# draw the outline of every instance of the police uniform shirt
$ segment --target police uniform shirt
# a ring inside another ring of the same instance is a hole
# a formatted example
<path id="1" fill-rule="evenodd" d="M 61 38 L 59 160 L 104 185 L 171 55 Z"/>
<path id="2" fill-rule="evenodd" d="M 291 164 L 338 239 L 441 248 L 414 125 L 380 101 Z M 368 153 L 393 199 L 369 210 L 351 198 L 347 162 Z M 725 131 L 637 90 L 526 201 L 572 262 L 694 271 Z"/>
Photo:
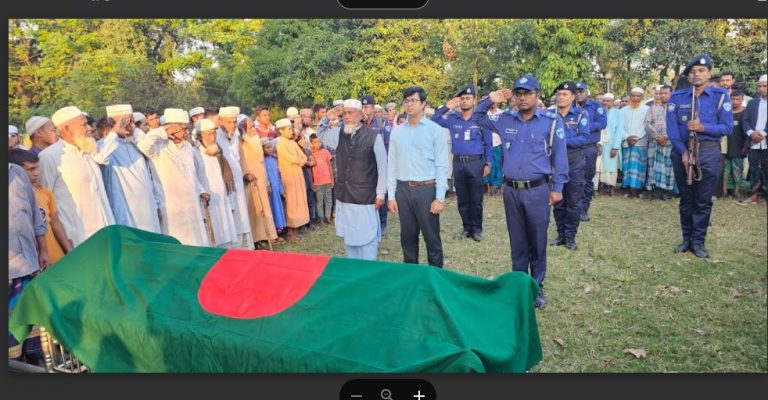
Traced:
<path id="1" fill-rule="evenodd" d="M 502 140 L 503 162 L 502 170 L 505 178 L 518 181 L 539 179 L 544 176 L 552 175 L 553 187 L 554 192 L 562 193 L 563 187 L 569 180 L 568 174 L 569 170 L 563 121 L 556 113 L 536 109 L 532 118 L 527 121 L 522 120 L 518 113 L 508 110 L 498 115 L 497 119 L 491 119 L 486 115 L 492 104 L 490 99 L 485 99 L 478 104 L 475 113 L 484 116 L 478 120 L 483 129 L 492 132 L 497 132 Z M 550 147 L 550 133 L 552 133 L 552 144 Z M 552 132 L 553 120 L 555 124 Z"/>
<path id="2" fill-rule="evenodd" d="M 712 141 L 720 142 L 722 136 L 731 134 L 733 126 L 733 115 L 731 101 L 726 89 L 706 86 L 701 95 L 696 98 L 695 107 L 698 117 L 704 128 L 703 132 L 698 133 L 699 142 Z M 667 106 L 666 121 L 667 133 L 676 152 L 680 154 L 685 153 L 689 133 L 688 124 L 691 120 L 693 108 L 692 99 L 692 89 L 674 91 Z"/>
<path id="3" fill-rule="evenodd" d="M 588 142 L 590 144 L 600 142 L 601 130 L 606 128 L 607 124 L 607 116 L 604 108 L 601 103 L 595 100 L 587 99 L 584 105 L 580 107 L 583 110 L 587 111 L 589 116 L 588 120 L 589 122 L 589 134 L 590 138 Z"/>
<path id="4" fill-rule="evenodd" d="M 563 120 L 565 127 L 567 147 L 570 149 L 582 148 L 588 144 L 590 139 L 589 132 L 589 116 L 588 112 L 578 107 L 572 105 L 564 117 L 557 111 L 555 111 Z"/>
<path id="5" fill-rule="evenodd" d="M 478 119 L 479 115 L 475 112 L 469 120 L 465 120 L 461 112 L 453 112 L 446 106 L 442 106 L 436 112 L 431 119 L 442 127 L 449 129 L 451 137 L 451 151 L 454 156 L 462 156 L 483 155 L 486 162 L 492 160 L 492 132 L 479 126 Z"/>

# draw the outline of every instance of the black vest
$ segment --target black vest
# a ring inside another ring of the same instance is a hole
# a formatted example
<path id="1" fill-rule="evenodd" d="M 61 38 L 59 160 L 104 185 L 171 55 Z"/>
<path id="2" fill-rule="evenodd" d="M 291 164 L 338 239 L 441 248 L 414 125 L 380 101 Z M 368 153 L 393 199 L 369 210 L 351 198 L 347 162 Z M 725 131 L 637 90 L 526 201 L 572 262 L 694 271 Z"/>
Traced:
<path id="1" fill-rule="evenodd" d="M 378 133 L 374 130 L 363 126 L 353 135 L 345 134 L 343 130 L 339 130 L 339 141 L 336 151 L 335 157 L 337 169 L 336 198 L 340 201 L 352 204 L 374 204 L 376 196 L 376 189 L 378 178 L 377 164 L 373 147 Z"/>

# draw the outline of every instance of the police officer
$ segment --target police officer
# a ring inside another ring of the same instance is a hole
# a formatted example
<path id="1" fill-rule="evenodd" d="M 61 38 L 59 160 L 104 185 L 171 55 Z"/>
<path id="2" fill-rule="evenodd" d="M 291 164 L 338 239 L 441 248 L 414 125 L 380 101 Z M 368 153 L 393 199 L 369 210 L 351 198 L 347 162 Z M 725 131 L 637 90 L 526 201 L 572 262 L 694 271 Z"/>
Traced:
<path id="1" fill-rule="evenodd" d="M 666 117 L 667 132 L 673 146 L 672 159 L 675 178 L 680 194 L 679 212 L 683 238 L 683 242 L 675 249 L 675 253 L 693 252 L 698 258 L 705 258 L 709 256 L 704 246 L 707 229 L 709 224 L 712 206 L 712 198 L 718 178 L 720 157 L 720 144 L 722 136 L 731 134 L 733 122 L 732 105 L 726 89 L 708 86 L 713 60 L 706 54 L 701 54 L 687 64 L 683 73 L 692 82 L 692 88 L 674 91 L 669 100 Z M 687 168 L 691 159 L 692 150 L 687 146 L 690 134 L 697 136 L 700 145 L 698 155 L 699 166 L 694 168 L 694 172 L 701 171 L 701 180 L 694 179 L 690 186 L 687 182 Z"/>
<path id="2" fill-rule="evenodd" d="M 589 91 L 585 82 L 576 82 L 576 105 L 583 110 L 587 111 L 589 116 L 589 139 L 587 144 L 584 148 L 585 168 L 585 180 L 584 191 L 581 203 L 580 221 L 590 221 L 588 213 L 594 191 L 594 186 L 593 181 L 596 171 L 596 162 L 598 154 L 597 145 L 601 138 L 601 130 L 606 128 L 607 124 L 607 117 L 606 112 L 602 104 L 598 101 L 589 99 Z"/>
<path id="3" fill-rule="evenodd" d="M 565 245 L 568 250 L 577 250 L 575 238 L 579 226 L 581 211 L 581 198 L 583 197 L 585 180 L 585 169 L 584 148 L 588 145 L 589 137 L 589 114 L 575 105 L 575 98 L 576 84 L 570 81 L 561 83 L 555 90 L 557 109 L 556 113 L 563 119 L 567 148 L 567 156 L 569 167 L 569 181 L 565 185 L 563 193 L 563 200 L 554 205 L 554 215 L 557 225 L 558 237 L 549 244 L 553 246 Z"/>
<path id="4" fill-rule="evenodd" d="M 543 287 L 546 270 L 547 231 L 549 223 L 551 205 L 562 200 L 563 187 L 568 180 L 568 163 L 566 151 L 565 130 L 561 119 L 553 112 L 537 109 L 541 88 L 539 82 L 529 74 L 515 81 L 512 91 L 505 89 L 491 93 L 489 97 L 478 104 L 475 114 L 483 114 L 478 120 L 485 129 L 498 133 L 502 138 L 504 187 L 503 198 L 511 251 L 513 271 L 529 272 L 541 288 L 534 303 L 537 308 L 543 308 L 546 304 Z M 507 110 L 492 119 L 486 114 L 493 104 L 509 100 L 514 96 L 517 101 L 518 111 Z"/>
<path id="5" fill-rule="evenodd" d="M 476 87 L 470 84 L 460 90 L 446 105 L 439 108 L 433 116 L 432 120 L 450 131 L 451 139 L 451 152 L 453 156 L 453 180 L 456 191 L 459 212 L 463 223 L 463 231 L 458 235 L 462 237 L 471 237 L 478 242 L 482 240 L 483 190 L 483 177 L 490 175 L 490 163 L 492 159 L 492 132 L 481 128 L 473 112 L 476 94 Z M 458 106 L 461 112 L 453 112 Z"/>

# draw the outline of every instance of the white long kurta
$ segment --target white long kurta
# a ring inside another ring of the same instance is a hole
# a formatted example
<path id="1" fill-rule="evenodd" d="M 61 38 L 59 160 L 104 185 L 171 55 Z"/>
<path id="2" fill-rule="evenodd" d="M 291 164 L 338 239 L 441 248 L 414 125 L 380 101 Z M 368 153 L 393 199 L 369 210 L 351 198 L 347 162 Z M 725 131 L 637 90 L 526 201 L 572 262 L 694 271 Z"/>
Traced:
<path id="1" fill-rule="evenodd" d="M 203 219 L 203 210 L 200 204 L 199 196 L 206 191 L 200 180 L 195 164 L 195 150 L 188 142 L 183 141 L 178 145 L 169 140 L 164 128 L 160 127 L 149 132 L 136 143 L 138 149 L 150 159 L 161 185 L 164 202 L 161 212 L 163 217 L 161 229 L 169 235 L 175 237 L 184 245 L 206 246 L 210 245 Z"/>
<path id="2" fill-rule="evenodd" d="M 163 203 L 155 196 L 154 185 L 148 164 L 144 157 L 134 144 L 122 139 L 117 139 L 117 147 L 110 159 L 103 168 L 105 185 L 116 223 L 156 233 L 162 233 L 157 211 Z M 104 141 L 99 140 L 99 150 L 104 149 Z"/>
<path id="3" fill-rule="evenodd" d="M 115 220 L 111 209 L 100 168 L 92 156 L 83 152 L 73 145 L 63 140 L 59 141 L 43 150 L 39 155 L 41 170 L 41 183 L 52 190 L 57 203 L 58 213 L 68 236 L 72 241 L 74 246 L 77 246 L 103 227 L 114 224 Z M 115 150 L 116 133 L 106 137 L 104 149 L 97 157 L 101 160 L 108 160 L 111 152 Z"/>
<path id="4" fill-rule="evenodd" d="M 215 246 L 228 248 L 235 247 L 238 243 L 238 233 L 237 233 L 233 214 L 235 205 L 234 192 L 228 195 L 226 189 L 223 179 L 220 165 L 217 158 L 206 154 L 204 148 L 199 146 L 200 160 L 206 176 L 207 186 L 211 198 L 209 204 L 209 212 L 214 233 Z"/>
<path id="5" fill-rule="evenodd" d="M 238 234 L 246 234 L 251 232 L 250 223 L 243 179 L 243 174 L 240 161 L 240 133 L 236 130 L 230 137 L 221 129 L 217 129 L 217 143 L 220 147 L 231 168 L 235 183 L 235 192 L 233 195 L 235 199 L 235 211 L 234 216 L 236 229 Z"/>

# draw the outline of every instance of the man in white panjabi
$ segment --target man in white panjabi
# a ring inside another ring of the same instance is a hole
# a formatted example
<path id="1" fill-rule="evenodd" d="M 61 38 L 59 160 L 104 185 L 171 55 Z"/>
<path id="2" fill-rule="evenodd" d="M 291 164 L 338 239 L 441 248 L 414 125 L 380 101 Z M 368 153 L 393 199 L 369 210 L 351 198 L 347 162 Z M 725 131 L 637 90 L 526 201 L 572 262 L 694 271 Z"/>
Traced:
<path id="1" fill-rule="evenodd" d="M 163 117 L 164 126 L 150 130 L 144 137 L 137 141 L 137 148 L 150 159 L 162 188 L 164 203 L 161 209 L 162 220 L 161 225 L 163 232 L 178 239 L 183 245 L 208 246 L 210 242 L 203 218 L 203 209 L 200 202 L 209 202 L 210 196 L 203 185 L 206 176 L 196 167 L 194 147 L 186 140 L 189 126 L 189 116 L 184 109 L 165 109 Z"/>
<path id="2" fill-rule="evenodd" d="M 123 225 L 161 234 L 159 214 L 162 203 L 153 190 L 154 184 L 147 161 L 135 145 L 135 131 L 133 111 L 131 105 L 127 104 L 106 106 L 107 117 L 114 120 L 114 124 L 110 134 L 115 133 L 118 137 L 116 141 L 117 147 L 103 169 L 103 176 L 109 200 L 112 208 L 116 223 Z M 99 140 L 99 149 L 103 148 L 105 141 Z"/>
<path id="3" fill-rule="evenodd" d="M 195 129 L 198 133 L 199 147 L 201 163 L 205 173 L 210 196 L 211 196 L 208 208 L 211 222 L 212 236 L 212 246 L 224 248 L 233 248 L 239 244 L 234 218 L 235 196 L 235 186 L 233 172 L 216 141 L 217 127 L 211 119 L 203 119 L 196 122 Z"/>
<path id="4" fill-rule="evenodd" d="M 102 162 L 107 161 L 116 147 L 117 135 L 113 132 L 105 138 L 106 143 L 100 155 L 95 155 L 97 148 L 95 140 L 88 135 L 86 119 L 81 110 L 73 106 L 68 106 L 56 111 L 51 118 L 60 135 L 60 140 L 40 152 L 41 183 L 52 190 L 57 203 L 59 216 L 69 238 L 76 247 L 103 227 L 114 224 L 115 221 L 97 160 Z"/>
<path id="5" fill-rule="evenodd" d="M 234 211 L 235 224 L 238 235 L 238 243 L 235 248 L 250 249 L 254 249 L 254 242 L 252 237 L 244 184 L 243 178 L 243 174 L 240 161 L 240 134 L 237 128 L 237 117 L 240 112 L 239 107 L 222 107 L 219 111 L 219 128 L 217 132 L 217 143 L 229 164 L 231 168 L 235 181 L 235 213 Z"/>

